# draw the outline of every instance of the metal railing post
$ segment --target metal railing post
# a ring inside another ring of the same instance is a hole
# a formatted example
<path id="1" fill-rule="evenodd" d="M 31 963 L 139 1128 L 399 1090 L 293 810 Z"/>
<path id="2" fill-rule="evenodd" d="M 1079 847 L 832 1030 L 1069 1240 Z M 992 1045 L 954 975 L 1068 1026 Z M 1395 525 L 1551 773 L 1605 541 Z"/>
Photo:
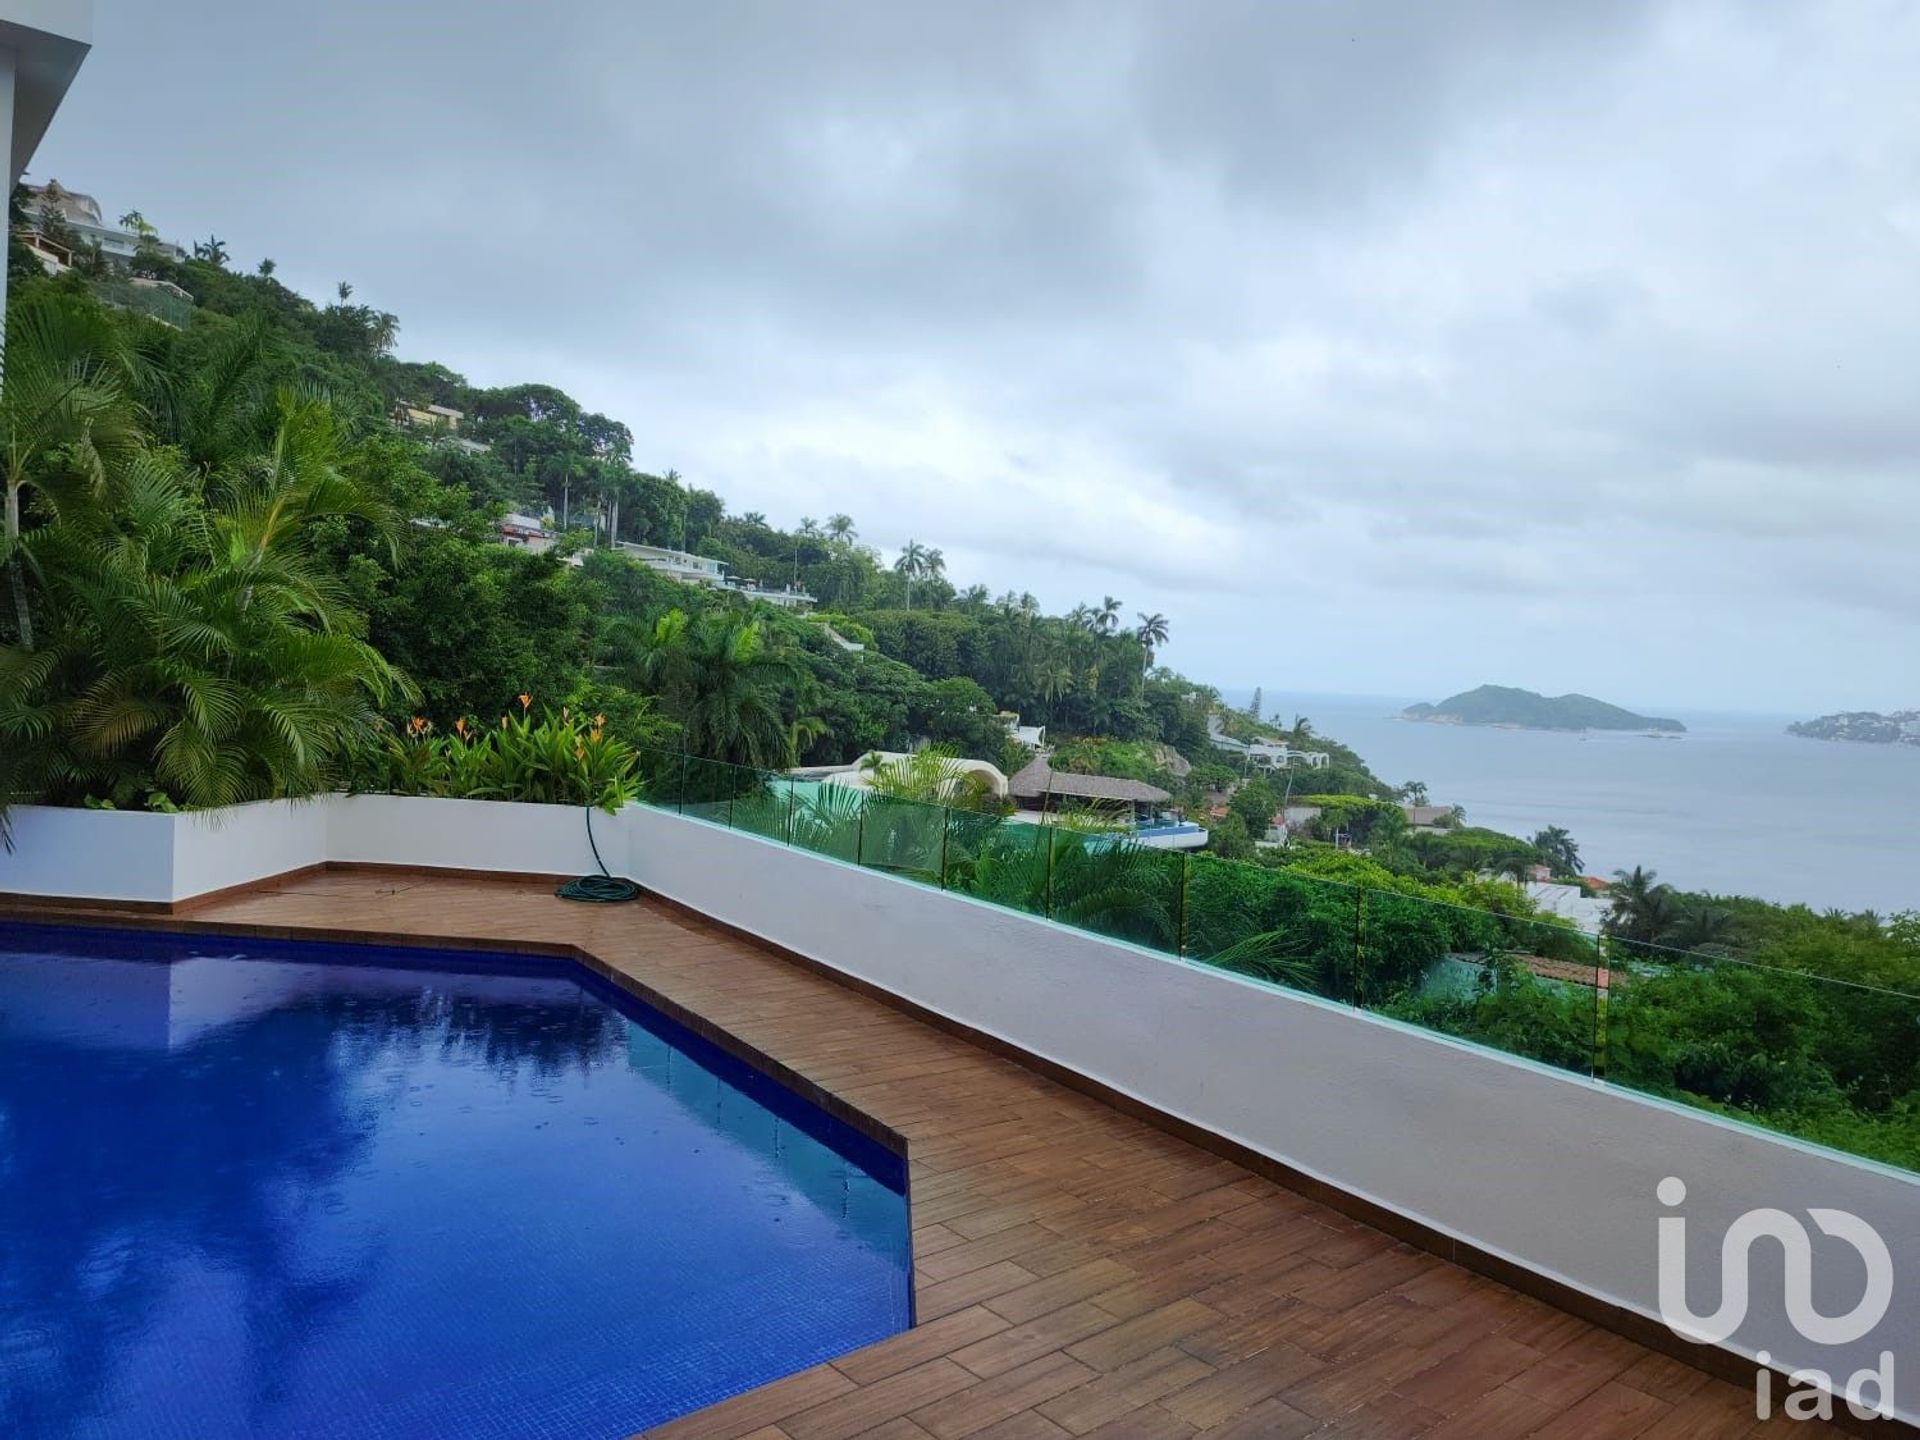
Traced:
<path id="1" fill-rule="evenodd" d="M 1043 913 L 1046 918 L 1053 919 L 1055 844 L 1057 826 L 1048 826 L 1043 824 L 1040 828 L 1045 836 L 1047 845 L 1045 871 L 1045 884 L 1043 900 Z"/>
<path id="2" fill-rule="evenodd" d="M 1356 887 L 1355 893 L 1356 905 L 1355 939 L 1351 979 L 1352 985 L 1351 1002 L 1355 1008 L 1364 1008 L 1364 989 L 1362 981 L 1362 971 L 1366 935 L 1365 924 L 1365 890 Z"/>
<path id="3" fill-rule="evenodd" d="M 1176 852 L 1180 863 L 1175 940 L 1175 954 L 1184 958 L 1188 949 L 1188 892 L 1190 877 L 1191 856 L 1185 852 Z"/>
<path id="4" fill-rule="evenodd" d="M 1603 935 L 1599 940 L 1594 989 L 1594 1024 L 1592 1058 L 1592 1078 L 1603 1082 L 1607 1079 L 1608 1061 L 1608 1017 L 1611 973 L 1610 954 L 1611 938 Z"/>

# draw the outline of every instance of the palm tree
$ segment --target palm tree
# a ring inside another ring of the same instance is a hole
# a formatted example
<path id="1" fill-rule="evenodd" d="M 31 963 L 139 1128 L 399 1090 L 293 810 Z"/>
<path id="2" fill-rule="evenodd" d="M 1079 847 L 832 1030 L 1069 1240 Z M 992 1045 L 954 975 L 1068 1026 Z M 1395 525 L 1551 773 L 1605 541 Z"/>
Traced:
<path id="1" fill-rule="evenodd" d="M 1425 782 L 1411 780 L 1399 788 L 1398 795 L 1403 803 L 1416 806 L 1423 806 L 1428 803 L 1429 789 Z"/>
<path id="2" fill-rule="evenodd" d="M 929 550 L 911 537 L 894 563 L 893 569 L 905 582 L 906 609 L 911 610 L 914 581 L 924 577 L 927 572 Z"/>
<path id="3" fill-rule="evenodd" d="M 1582 862 L 1579 850 L 1566 828 L 1550 825 L 1536 833 L 1530 843 L 1555 875 L 1576 875 L 1580 873 Z"/>
<path id="4" fill-rule="evenodd" d="M 812 539 L 820 537 L 822 533 L 819 523 L 816 519 L 810 516 L 803 516 L 800 521 L 798 533 L 801 537 Z"/>
<path id="5" fill-rule="evenodd" d="M 740 524 L 755 529 L 769 529 L 767 519 L 763 512 L 749 511 L 743 513 L 739 518 Z"/>
<path id="6" fill-rule="evenodd" d="M 350 300 L 354 292 L 354 286 L 349 282 L 343 280 L 337 283 L 338 302 L 343 305 Z"/>
<path id="7" fill-rule="evenodd" d="M 1636 865 L 1631 871 L 1616 870 L 1611 888 L 1611 909 L 1605 923 L 1607 933 L 1623 939 L 1649 944 L 1657 944 L 1676 921 L 1675 897 L 1670 887 L 1658 881 L 1656 872 Z"/>
<path id="8" fill-rule="evenodd" d="M 1105 596 L 1100 606 L 1093 612 L 1092 627 L 1099 633 L 1104 635 L 1113 633 L 1118 625 L 1121 602 L 1111 596 Z"/>
<path id="9" fill-rule="evenodd" d="M 632 488 L 632 473 L 619 465 L 595 465 L 593 472 L 593 484 L 606 529 L 606 539 L 609 547 L 618 543 L 618 532 L 621 503 Z"/>
<path id="10" fill-rule="evenodd" d="M 119 219 L 120 226 L 142 238 L 150 237 L 156 233 L 155 229 L 138 209 L 134 209 L 123 214 Z"/>
<path id="11" fill-rule="evenodd" d="M 783 712 L 784 695 L 799 681 L 795 663 L 767 645 L 758 621 L 734 612 L 708 611 L 694 621 L 678 609 L 667 612 L 656 624 L 639 657 L 638 679 L 660 698 L 663 710 L 680 725 L 687 750 L 715 760 L 762 768 L 791 766 L 796 738 Z"/>
<path id="12" fill-rule="evenodd" d="M 1538 863 L 1533 856 L 1524 852 L 1517 852 L 1503 858 L 1495 868 L 1495 873 L 1523 887 L 1531 878 L 1534 865 Z"/>
<path id="13" fill-rule="evenodd" d="M 1069 658 L 1064 651 L 1053 649 L 1042 655 L 1036 668 L 1034 678 L 1041 698 L 1051 704 L 1058 703 L 1074 690 L 1075 671 Z"/>
<path id="14" fill-rule="evenodd" d="M 836 542 L 842 544 L 850 543 L 857 535 L 857 529 L 851 517 L 843 513 L 837 513 L 830 516 L 827 522 L 826 531 L 829 537 Z"/>
<path id="15" fill-rule="evenodd" d="M 910 755 L 884 761 L 871 753 L 862 761 L 861 770 L 873 792 L 890 799 L 969 810 L 998 810 L 998 800 L 988 779 L 976 769 L 966 766 L 952 749 L 930 745 Z"/>
<path id="16" fill-rule="evenodd" d="M 271 278 L 277 268 L 277 262 L 270 257 L 260 260 L 258 267 L 258 274 L 263 278 Z"/>
<path id="17" fill-rule="evenodd" d="M 1135 635 L 1146 655 L 1150 666 L 1153 662 L 1157 648 L 1167 643 L 1170 636 L 1170 627 L 1166 616 L 1157 612 L 1151 615 L 1136 611 L 1139 622 Z"/>
<path id="18" fill-rule="evenodd" d="M 948 859 L 946 870 L 951 887 L 1018 910 L 1044 915 L 1073 926 L 1166 950 L 1176 941 L 1178 896 L 1174 870 L 1157 853 L 1113 835 L 1077 833 L 1074 825 L 1022 826 L 1001 823 Z"/>
<path id="19" fill-rule="evenodd" d="M 557 479 L 561 489 L 561 530 L 570 528 L 571 485 L 575 477 L 582 474 L 585 451 L 576 433 L 569 428 L 558 446 L 542 460 L 540 480 L 549 484 Z"/>
<path id="20" fill-rule="evenodd" d="M 1702 896 L 1678 903 L 1672 925 L 1662 937 L 1664 943 L 1694 953 L 1713 955 L 1731 954 L 1731 949 L 1727 943 L 1734 929 L 1735 917 L 1732 911 L 1715 903 L 1712 897 Z"/>
<path id="21" fill-rule="evenodd" d="M 210 235 L 206 241 L 194 243 L 194 257 L 223 268 L 229 256 L 224 241 L 215 235 Z"/>
<path id="22" fill-rule="evenodd" d="M 358 633 L 364 622 L 348 605 L 344 581 L 316 550 L 317 522 L 343 516 L 393 534 L 395 516 L 339 469 L 339 429 L 324 397 L 278 395 L 267 442 L 198 474 L 179 450 L 132 450 L 93 486 L 64 485 L 49 491 L 48 522 L 31 537 L 48 601 L 49 633 L 43 648 L 0 647 L 0 803 L 25 798 L 216 806 L 314 792 L 334 783 L 348 754 L 375 741 L 379 709 L 411 688 Z"/>
<path id="23" fill-rule="evenodd" d="M 1083 603 L 1075 605 L 1066 618 L 1069 624 L 1079 630 L 1091 630 L 1095 624 L 1095 610 Z"/>
<path id="24" fill-rule="evenodd" d="M 398 317 L 394 313 L 381 311 L 373 313 L 368 326 L 368 340 L 376 354 L 385 355 L 392 350 L 396 341 L 399 327 Z"/>
<path id="25" fill-rule="evenodd" d="M 1292 743 L 1297 746 L 1303 744 L 1313 733 L 1311 721 L 1307 717 L 1296 714 L 1293 721 L 1291 735 Z"/>
<path id="26" fill-rule="evenodd" d="M 99 490 L 117 456 L 135 440 L 131 394 L 136 379 L 133 359 L 120 332 L 105 317 L 32 294 L 15 305 L 9 326 L 0 409 L 0 463 L 4 463 L 4 528 L 0 530 L 0 563 L 9 573 L 18 639 L 26 650 L 34 649 L 35 635 L 27 588 L 28 557 L 23 531 L 22 498 L 26 489 L 70 477 Z"/>

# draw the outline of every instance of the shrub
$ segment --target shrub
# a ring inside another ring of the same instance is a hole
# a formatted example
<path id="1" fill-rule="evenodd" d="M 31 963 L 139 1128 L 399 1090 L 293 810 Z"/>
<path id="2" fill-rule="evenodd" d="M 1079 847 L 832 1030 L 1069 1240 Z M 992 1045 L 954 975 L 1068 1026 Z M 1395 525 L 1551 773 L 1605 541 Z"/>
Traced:
<path id="1" fill-rule="evenodd" d="M 402 733 L 390 736 L 358 788 L 396 794 L 596 806 L 611 813 L 640 796 L 639 757 L 634 748 L 606 732 L 605 715 L 575 716 L 569 708 L 530 717 L 530 697 L 522 695 L 520 716 L 502 715 L 496 727 L 482 728 L 460 718 L 450 732 L 439 733 L 430 721 L 415 716 Z"/>

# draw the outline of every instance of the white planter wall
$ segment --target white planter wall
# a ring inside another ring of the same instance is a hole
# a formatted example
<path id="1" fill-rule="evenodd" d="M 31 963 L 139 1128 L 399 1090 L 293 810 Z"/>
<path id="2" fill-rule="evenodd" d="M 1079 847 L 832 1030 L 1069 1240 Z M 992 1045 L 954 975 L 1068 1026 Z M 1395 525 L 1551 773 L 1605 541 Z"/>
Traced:
<path id="1" fill-rule="evenodd" d="M 1893 1252 L 1897 1276 L 1892 1310 L 1862 1343 L 1831 1349 L 1804 1341 L 1785 1319 L 1779 1246 L 1753 1251 L 1751 1312 L 1728 1346 L 1847 1377 L 1892 1350 L 1902 1413 L 1920 1413 L 1920 1180 L 1352 1011 L 671 814 L 632 808 L 630 876 L 647 888 L 1066 1067 L 1454 1237 L 1651 1318 L 1657 1309 L 1657 1184 L 1671 1174 L 1688 1185 L 1690 1305 L 1703 1313 L 1719 1304 L 1719 1238 L 1740 1212 L 1770 1205 L 1805 1219 L 1810 1206 L 1847 1210 L 1874 1225 Z M 1861 1265 L 1843 1245 L 1816 1235 L 1814 1301 L 1828 1315 L 1848 1311 L 1861 1295 Z"/>
<path id="2" fill-rule="evenodd" d="M 181 815 L 26 806 L 9 811 L 13 850 L 0 852 L 0 893 L 155 904 L 168 904 L 319 864 L 326 859 L 327 800 L 272 801 Z"/>
<path id="3" fill-rule="evenodd" d="M 0 892 L 41 897 L 89 897 L 121 902 L 164 904 L 173 900 L 174 828 L 178 817 L 144 812 L 116 812 L 15 805 L 7 816 L 12 849 L 0 849 Z"/>
<path id="4" fill-rule="evenodd" d="M 328 799 L 264 802 L 170 817 L 173 821 L 173 900 L 182 900 L 321 864 L 327 859 Z"/>
<path id="5" fill-rule="evenodd" d="M 583 875 L 597 871 L 587 836 L 585 807 L 436 798 L 358 795 L 333 797 L 328 803 L 327 860 L 546 875 Z M 614 816 L 592 811 L 593 834 L 610 870 L 620 874 L 628 852 L 627 815 Z"/>
<path id="6" fill-rule="evenodd" d="M 181 815 L 27 806 L 10 811 L 13 851 L 0 851 L 0 893 L 166 905 L 333 861 L 534 874 L 584 875 L 595 871 L 583 807 L 385 796 L 332 796 L 300 801 L 272 801 Z M 594 833 L 616 873 L 628 854 L 627 817 L 593 814 Z"/>

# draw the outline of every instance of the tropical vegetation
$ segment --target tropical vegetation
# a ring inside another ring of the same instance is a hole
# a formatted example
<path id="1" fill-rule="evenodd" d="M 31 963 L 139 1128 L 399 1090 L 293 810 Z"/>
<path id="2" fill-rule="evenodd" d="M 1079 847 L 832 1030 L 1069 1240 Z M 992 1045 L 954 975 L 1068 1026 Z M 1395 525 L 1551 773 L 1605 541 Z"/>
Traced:
<path id="1" fill-rule="evenodd" d="M 244 273 L 214 235 L 181 262 L 143 245 L 135 271 L 180 286 L 194 301 L 184 329 L 103 302 L 118 293 L 93 260 L 56 280 L 11 248 L 12 301 L 1 411 L 0 802 L 176 809 L 359 788 L 612 806 L 636 797 L 1009 906 L 1909 1165 L 1920 1165 L 1920 917 L 1835 914 L 1675 891 L 1645 869 L 1615 876 L 1607 933 L 1594 938 L 1537 911 L 1521 885 L 1537 868 L 1589 887 L 1575 838 L 1552 826 L 1527 839 L 1468 824 L 1456 811 L 1416 828 L 1402 807 L 1427 801 L 1422 784 L 1389 785 L 1308 718 L 1233 707 L 1162 661 L 1178 627 L 1110 595 L 1049 615 L 1032 594 L 959 585 L 938 548 L 916 539 L 883 556 L 844 512 L 782 528 L 665 469 L 639 469 L 628 427 L 544 383 L 479 387 L 446 366 L 397 359 L 398 319 L 356 301 L 349 282 L 318 304 L 286 288 L 269 262 Z M 1030 756 L 1009 737 L 1008 712 L 1046 728 L 1056 768 L 1148 781 L 1211 829 L 1208 853 L 1187 857 L 1142 849 L 1097 814 L 1054 826 L 1011 822 L 961 759 L 1017 770 Z M 740 579 L 806 588 L 822 605 L 813 617 L 674 581 L 614 549 L 615 540 L 670 546 L 721 561 Z M 1256 776 L 1211 740 L 1214 727 L 1233 739 L 1282 741 L 1326 756 L 1323 768 Z M 544 554 L 500 543 L 502 515 L 548 516 L 560 542 Z M 867 760 L 867 790 L 785 777 L 795 765 L 852 765 L 881 751 L 909 760 Z M 1278 812 L 1316 811 L 1283 847 L 1263 843 Z"/>
<path id="2" fill-rule="evenodd" d="M 444 734 L 421 715 L 410 718 L 354 777 L 359 788 L 387 794 L 594 806 L 611 813 L 641 797 L 640 752 L 608 731 L 606 715 L 576 715 L 568 707 L 531 716 L 531 695 L 518 696 L 518 714 L 502 714 L 495 725 L 480 724 L 462 717 Z"/>

